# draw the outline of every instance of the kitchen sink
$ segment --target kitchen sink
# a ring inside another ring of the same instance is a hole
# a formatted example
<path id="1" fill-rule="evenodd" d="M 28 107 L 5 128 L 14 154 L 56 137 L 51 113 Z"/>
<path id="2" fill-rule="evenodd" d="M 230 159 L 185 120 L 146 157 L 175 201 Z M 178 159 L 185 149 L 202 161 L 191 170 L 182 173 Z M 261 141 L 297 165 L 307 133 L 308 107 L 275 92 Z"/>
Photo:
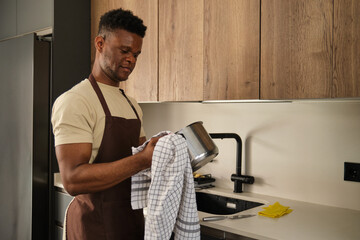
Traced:
<path id="1" fill-rule="evenodd" d="M 226 215 L 233 214 L 249 209 L 262 205 L 263 203 L 254 202 L 245 200 L 228 197 L 212 194 L 201 192 L 196 192 L 196 197 L 197 207 L 198 211 L 200 211 L 212 214 L 222 215 Z"/>

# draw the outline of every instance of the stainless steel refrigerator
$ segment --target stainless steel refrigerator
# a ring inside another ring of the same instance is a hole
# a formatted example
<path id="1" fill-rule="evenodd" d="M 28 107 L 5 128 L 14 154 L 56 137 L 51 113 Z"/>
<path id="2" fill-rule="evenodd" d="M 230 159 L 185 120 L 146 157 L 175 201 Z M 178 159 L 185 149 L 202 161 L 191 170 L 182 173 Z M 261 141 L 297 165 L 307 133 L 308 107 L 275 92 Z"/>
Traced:
<path id="1" fill-rule="evenodd" d="M 36 34 L 29 34 L 0 42 L 0 131 L 0 210 L 0 239 L 5 240 L 48 239 L 49 229 L 49 161 L 50 123 L 49 119 L 50 109 L 50 73 L 51 45 L 49 41 L 37 39 Z"/>
<path id="2" fill-rule="evenodd" d="M 61 94 L 90 75 L 90 1 L 54 0 L 53 5 L 53 24 L 49 36 L 38 38 L 34 33 L 15 37 L 5 40 L 0 40 L 0 240 L 43 240 L 56 239 L 54 212 L 54 201 L 53 172 L 59 172 L 53 144 L 53 137 L 50 124 L 50 110 L 55 99 Z M 9 23 L 0 24 L 0 31 L 4 30 L 1 26 L 11 27 L 16 25 Z M 8 12 L 14 20 L 17 16 L 15 12 Z"/>

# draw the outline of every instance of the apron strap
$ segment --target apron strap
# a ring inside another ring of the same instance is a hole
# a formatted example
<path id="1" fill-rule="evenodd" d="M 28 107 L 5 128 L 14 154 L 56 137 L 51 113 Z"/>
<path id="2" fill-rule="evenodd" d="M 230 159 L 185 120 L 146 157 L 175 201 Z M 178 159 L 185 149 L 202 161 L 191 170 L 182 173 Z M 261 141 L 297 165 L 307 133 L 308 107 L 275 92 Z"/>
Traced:
<path id="1" fill-rule="evenodd" d="M 90 74 L 89 79 L 100 101 L 106 116 L 111 116 L 111 114 L 107 104 L 101 91 L 95 79 L 92 74 Z M 122 94 L 125 98 L 133 110 L 138 120 L 140 121 L 140 119 L 138 114 L 135 108 L 132 103 L 126 95 L 124 91 L 125 90 L 119 89 Z"/>
<path id="2" fill-rule="evenodd" d="M 133 110 L 138 120 L 140 120 L 139 116 L 135 108 L 132 103 L 128 98 L 125 93 L 123 89 L 119 89 L 123 95 L 126 99 Z"/>
<path id="3" fill-rule="evenodd" d="M 95 79 L 91 73 L 89 77 L 90 82 L 92 85 L 100 101 L 106 116 L 111 116 L 111 114 L 107 104 L 101 91 Z"/>

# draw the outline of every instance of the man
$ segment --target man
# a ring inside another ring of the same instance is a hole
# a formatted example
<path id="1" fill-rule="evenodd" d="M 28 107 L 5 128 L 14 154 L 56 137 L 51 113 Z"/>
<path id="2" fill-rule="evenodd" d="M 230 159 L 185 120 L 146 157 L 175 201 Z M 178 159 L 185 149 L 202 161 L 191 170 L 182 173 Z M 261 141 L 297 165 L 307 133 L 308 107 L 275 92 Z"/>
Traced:
<path id="1" fill-rule="evenodd" d="M 132 155 L 131 147 L 135 147 L 145 142 L 145 136 L 141 121 L 142 112 L 135 100 L 127 97 L 123 91 L 119 89 L 119 83 L 128 79 L 135 66 L 137 58 L 141 52 L 143 39 L 146 29 L 142 20 L 135 16 L 129 11 L 118 9 L 105 13 L 100 19 L 98 35 L 95 39 L 96 56 L 92 71 L 89 78 L 84 80 L 59 97 L 54 104 L 52 115 L 52 121 L 55 138 L 56 153 L 63 184 L 67 192 L 75 197 L 68 207 L 65 224 L 66 239 L 144 239 L 144 219 L 142 210 L 132 210 L 130 203 L 131 176 L 138 172 L 151 166 L 151 160 L 153 151 L 158 138 L 151 139 L 144 150 L 138 154 Z"/>

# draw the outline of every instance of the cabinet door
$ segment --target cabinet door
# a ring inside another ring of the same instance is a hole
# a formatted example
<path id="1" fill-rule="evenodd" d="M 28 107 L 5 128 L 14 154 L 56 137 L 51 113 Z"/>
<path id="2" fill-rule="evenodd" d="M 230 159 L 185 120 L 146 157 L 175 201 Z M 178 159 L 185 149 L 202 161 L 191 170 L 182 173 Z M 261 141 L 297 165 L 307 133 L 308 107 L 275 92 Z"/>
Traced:
<path id="1" fill-rule="evenodd" d="M 54 233 L 53 235 L 55 236 L 53 236 L 55 240 L 63 240 L 63 228 L 62 228 L 58 226 L 54 226 Z"/>
<path id="2" fill-rule="evenodd" d="M 3 39 L 15 36 L 16 34 L 16 1 L 12 0 L 4 0 L 0 1 L 0 40 Z"/>
<path id="3" fill-rule="evenodd" d="M 300 0 L 262 0 L 261 6 L 261 89 L 260 94 L 262 99 L 290 99 L 313 98 L 327 98 L 331 97 L 332 80 L 332 58 L 333 0 L 318 0 L 314 1 Z"/>
<path id="4" fill-rule="evenodd" d="M 198 101 L 203 99 L 203 49 L 204 5 L 203 1 L 183 0 L 177 0 L 173 1 L 165 0 L 159 0 L 159 101 Z"/>
<path id="5" fill-rule="evenodd" d="M 16 0 L 17 8 L 17 35 L 33 32 L 44 29 L 49 28 L 53 26 L 53 19 L 54 13 L 53 15 L 54 9 L 53 11 L 54 0 Z"/>
<path id="6" fill-rule="evenodd" d="M 259 27 L 260 23 L 260 0 L 206 0 L 205 7 L 204 54 L 204 100 L 252 99 L 259 99 L 259 57 L 260 31 Z"/>
<path id="7" fill-rule="evenodd" d="M 54 198 L 54 219 L 56 224 L 61 226 L 62 228 L 64 222 L 66 210 L 73 198 L 73 197 L 66 193 L 61 192 L 59 191 L 55 191 Z"/>
<path id="8" fill-rule="evenodd" d="M 360 1 L 356 0 L 335 0 L 334 3 L 334 79 L 332 91 L 333 97 L 360 97 Z"/>
<path id="9" fill-rule="evenodd" d="M 0 154 L 2 158 L 0 162 L 0 188 L 2 192 L 0 199 L 0 227 L 1 239 L 9 240 L 14 239 L 21 239 L 30 240 L 32 235 L 32 214 L 33 184 L 32 180 L 33 158 L 33 96 L 33 80 L 34 38 L 32 34 L 0 42 L 0 49 L 1 55 L 0 62 L 1 82 L 7 86 L 0 88 L 0 108 L 2 112 L 0 119 L 1 128 L 0 141 L 5 147 L 0 148 Z"/>
<path id="10" fill-rule="evenodd" d="M 158 101 L 158 20 L 158 5 L 157 0 L 150 0 L 146 1 L 140 0 L 91 0 L 91 7 L 91 61 L 93 65 L 95 55 L 94 40 L 97 34 L 100 17 L 106 12 L 113 9 L 121 8 L 130 10 L 144 21 L 144 25 L 148 27 L 143 41 L 142 52 L 138 58 L 137 65 L 127 81 L 121 84 L 121 86 L 127 94 L 139 101 Z"/>

